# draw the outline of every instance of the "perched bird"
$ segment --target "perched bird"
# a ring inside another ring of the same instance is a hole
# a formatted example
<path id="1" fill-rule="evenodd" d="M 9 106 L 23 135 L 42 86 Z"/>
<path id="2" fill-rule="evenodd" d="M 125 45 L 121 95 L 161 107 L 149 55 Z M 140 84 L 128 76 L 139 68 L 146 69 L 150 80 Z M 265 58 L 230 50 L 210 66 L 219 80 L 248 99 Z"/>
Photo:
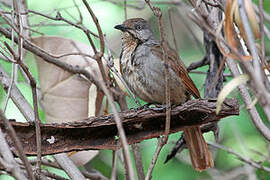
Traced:
<path id="1" fill-rule="evenodd" d="M 163 55 L 163 51 L 160 42 L 156 40 L 148 23 L 142 18 L 127 19 L 123 24 L 113 27 L 123 32 L 122 43 L 122 49 L 120 57 L 120 68 L 123 78 L 133 93 L 144 101 L 149 103 L 166 104 L 165 86 L 165 69 Z M 166 51 L 168 56 L 168 60 L 170 80 L 170 84 L 171 104 L 178 105 L 183 103 L 190 99 L 191 95 L 196 98 L 200 98 L 199 92 L 189 75 L 184 65 L 175 51 L 166 43 Z M 208 168 L 213 167 L 213 160 L 211 154 L 208 150 L 207 145 L 203 137 L 199 126 L 184 129 L 184 135 L 189 151 L 192 164 L 195 169 L 200 171 Z"/>

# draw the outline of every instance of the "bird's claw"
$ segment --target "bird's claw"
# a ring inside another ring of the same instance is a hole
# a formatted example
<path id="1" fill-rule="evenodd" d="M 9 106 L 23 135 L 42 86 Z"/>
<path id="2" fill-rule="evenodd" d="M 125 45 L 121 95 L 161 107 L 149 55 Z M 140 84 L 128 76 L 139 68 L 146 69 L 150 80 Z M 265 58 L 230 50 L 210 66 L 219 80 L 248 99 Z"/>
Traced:
<path id="1" fill-rule="evenodd" d="M 153 104 L 150 103 L 146 103 L 148 104 L 145 104 L 141 106 L 133 108 L 130 108 L 130 110 L 139 111 L 137 110 L 148 109 L 151 108 L 149 106 Z"/>

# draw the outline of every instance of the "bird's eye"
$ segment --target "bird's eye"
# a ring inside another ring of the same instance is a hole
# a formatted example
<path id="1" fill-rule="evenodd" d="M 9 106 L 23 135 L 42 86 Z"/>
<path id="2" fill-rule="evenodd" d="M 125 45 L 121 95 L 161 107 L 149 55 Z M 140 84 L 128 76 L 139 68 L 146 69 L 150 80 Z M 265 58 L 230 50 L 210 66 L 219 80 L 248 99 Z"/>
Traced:
<path id="1" fill-rule="evenodd" d="M 137 30 L 141 30 L 142 28 L 142 26 L 140 25 L 136 25 L 135 28 Z"/>

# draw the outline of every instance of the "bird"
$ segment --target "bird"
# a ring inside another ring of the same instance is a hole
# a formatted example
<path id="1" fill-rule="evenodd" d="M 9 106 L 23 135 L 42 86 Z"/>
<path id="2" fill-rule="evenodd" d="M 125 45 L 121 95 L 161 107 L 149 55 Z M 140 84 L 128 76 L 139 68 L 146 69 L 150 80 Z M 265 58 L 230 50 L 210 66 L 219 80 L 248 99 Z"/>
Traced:
<path id="1" fill-rule="evenodd" d="M 132 18 L 126 20 L 121 24 L 115 26 L 114 28 L 122 32 L 122 47 L 120 57 L 120 71 L 124 80 L 131 91 L 138 97 L 147 103 L 156 104 L 166 104 L 165 62 L 161 42 L 156 39 L 150 26 L 147 21 L 142 18 Z M 191 99 L 191 95 L 195 98 L 200 98 L 200 94 L 194 83 L 188 74 L 185 66 L 176 52 L 171 48 L 167 42 L 163 47 L 167 54 L 170 83 L 171 104 L 176 105 L 182 104 Z M 186 141 L 190 156 L 192 166 L 195 170 L 202 171 L 213 167 L 214 165 L 211 153 L 208 149 L 205 141 L 199 126 L 195 126 L 184 129 L 184 137 Z"/>

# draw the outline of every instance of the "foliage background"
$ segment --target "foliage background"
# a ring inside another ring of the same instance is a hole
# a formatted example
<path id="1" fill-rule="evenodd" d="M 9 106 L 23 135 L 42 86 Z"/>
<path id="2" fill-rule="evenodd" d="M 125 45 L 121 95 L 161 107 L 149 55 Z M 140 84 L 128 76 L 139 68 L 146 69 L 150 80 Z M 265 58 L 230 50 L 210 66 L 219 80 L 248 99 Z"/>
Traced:
<path id="1" fill-rule="evenodd" d="M 242 155 L 263 163 L 265 159 L 261 154 L 269 157 L 269 144 L 260 134 L 255 128 L 250 119 L 238 93 L 235 91 L 229 96 L 238 98 L 241 109 L 240 116 L 223 119 L 219 122 L 220 132 L 220 143 L 234 150 Z M 210 179 L 215 177 L 214 171 L 198 172 L 194 171 L 186 162 L 189 157 L 186 150 L 166 164 L 163 163 L 171 149 L 175 141 L 179 138 L 180 134 L 178 133 L 170 136 L 168 145 L 163 148 L 153 172 L 153 180 L 162 179 L 170 180 L 183 179 Z M 104 33 L 105 33 L 110 45 L 114 52 L 114 56 L 118 57 L 121 44 L 120 41 L 120 33 L 112 27 L 124 21 L 124 10 L 123 6 L 100 0 L 93 0 L 88 2 L 98 18 Z M 190 36 L 190 32 L 182 22 L 183 20 L 190 24 L 194 32 L 202 43 L 202 33 L 188 18 L 183 15 L 181 20 L 177 15 L 173 15 L 173 20 L 176 33 L 176 38 L 178 45 L 178 51 L 180 56 L 184 61 L 187 66 L 191 63 L 202 59 L 204 55 L 203 44 L 198 46 Z M 74 5 L 72 0 L 56 0 L 42 1 L 28 0 L 28 8 L 45 13 L 50 13 L 51 16 L 56 16 L 56 12 L 60 11 L 62 16 L 74 22 L 74 20 L 70 15 L 74 17 L 78 20 L 79 18 L 78 13 Z M 67 26 L 36 26 L 38 31 L 46 35 L 53 35 L 65 37 L 87 43 L 88 41 L 84 34 L 73 27 Z M 251 170 L 234 156 L 220 150 L 211 149 L 215 157 L 215 168 L 221 172 L 229 171 L 236 168 L 244 166 L 247 170 Z M 105 176 L 110 177 L 112 164 L 112 153 L 108 150 L 104 150 L 88 164 L 90 166 L 102 172 Z M 151 139 L 141 143 L 143 164 L 146 172 L 154 153 L 157 143 L 156 139 Z M 149 20 L 157 37 L 159 37 L 157 25 L 157 20 L 147 6 L 141 11 L 128 8 L 128 18 L 135 17 L 142 17 Z M 14 119 L 23 121 L 24 118 L 10 99 L 7 110 L 6 115 L 9 119 Z M 81 1 L 76 1 L 83 15 L 83 24 L 90 28 L 91 30 L 96 31 L 93 23 Z M 32 104 L 32 96 L 30 87 L 22 81 L 20 82 L 21 76 L 17 85 L 28 101 Z M 205 75 L 199 74 L 191 74 L 192 78 L 203 95 L 203 85 L 205 79 Z M 25 59 L 35 77 L 38 78 L 37 69 L 32 55 L 28 54 Z M 45 20 L 45 23 L 55 23 L 44 18 L 30 14 L 29 16 L 30 24 L 37 25 Z M 164 18 L 167 24 L 167 28 L 168 40 L 174 48 L 168 20 L 168 16 L 166 14 Z M 1 109 L 3 106 L 6 94 L 4 90 L 0 86 L 0 95 Z M 265 179 L 270 178 L 270 176 L 258 170 L 255 170 L 259 179 Z M 265 39 L 266 45 L 266 56 L 270 56 L 270 43 L 269 39 Z M 6 63 L 0 59 L 0 62 L 10 74 L 11 71 L 11 64 Z M 264 1 L 264 10 L 270 13 L 270 1 Z M 204 134 L 208 141 L 215 141 L 212 133 Z M 159 5 L 165 14 L 171 6 L 165 5 Z M 121 175 L 120 179 L 124 179 L 124 171 L 122 166 L 119 161 L 119 166 Z M 53 172 L 67 177 L 64 172 L 53 169 Z M 129 99 L 129 107 L 136 107 L 135 103 Z M 0 175 L 0 180 L 8 179 L 9 177 L 4 175 Z M 46 121 L 41 108 L 40 114 L 43 121 Z M 206 72 L 208 67 L 204 67 L 197 70 Z M 262 110 L 257 106 L 261 116 L 263 117 Z M 33 33 L 33 37 L 41 34 Z M 227 78 L 227 83 L 230 79 L 231 78 Z M 266 124 L 266 117 L 264 119 Z M 96 43 L 98 47 L 98 41 Z"/>

